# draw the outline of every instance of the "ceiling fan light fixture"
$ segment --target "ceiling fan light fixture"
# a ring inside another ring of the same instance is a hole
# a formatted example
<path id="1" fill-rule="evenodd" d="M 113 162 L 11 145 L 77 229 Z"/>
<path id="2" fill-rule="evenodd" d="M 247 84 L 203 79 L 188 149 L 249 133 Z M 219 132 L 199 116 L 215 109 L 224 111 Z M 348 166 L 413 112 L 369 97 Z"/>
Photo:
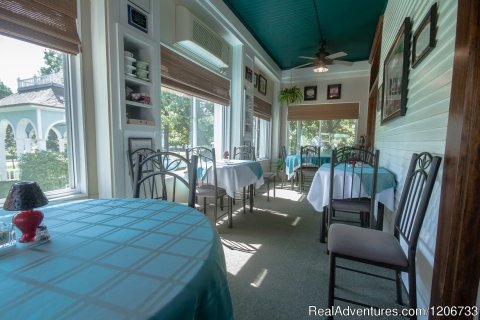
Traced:
<path id="1" fill-rule="evenodd" d="M 329 70 L 327 66 L 325 64 L 321 63 L 317 65 L 313 70 L 314 72 L 319 73 L 327 72 Z"/>

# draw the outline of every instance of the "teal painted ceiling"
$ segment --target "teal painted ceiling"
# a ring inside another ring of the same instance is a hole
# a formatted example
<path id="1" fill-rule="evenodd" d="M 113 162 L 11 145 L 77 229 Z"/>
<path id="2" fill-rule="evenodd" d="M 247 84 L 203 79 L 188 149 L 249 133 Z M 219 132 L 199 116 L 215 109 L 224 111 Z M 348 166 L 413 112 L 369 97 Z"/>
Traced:
<path id="1" fill-rule="evenodd" d="M 308 60 L 299 58 L 299 56 L 313 56 L 319 51 L 321 38 L 326 41 L 326 49 L 330 54 L 342 51 L 349 55 L 338 59 L 354 62 L 368 59 L 379 16 L 383 14 L 388 0 L 369 0 L 365 1 L 353 0 L 223 0 L 279 66 L 283 71 L 309 62 Z M 316 11 L 318 12 L 319 30 Z"/>

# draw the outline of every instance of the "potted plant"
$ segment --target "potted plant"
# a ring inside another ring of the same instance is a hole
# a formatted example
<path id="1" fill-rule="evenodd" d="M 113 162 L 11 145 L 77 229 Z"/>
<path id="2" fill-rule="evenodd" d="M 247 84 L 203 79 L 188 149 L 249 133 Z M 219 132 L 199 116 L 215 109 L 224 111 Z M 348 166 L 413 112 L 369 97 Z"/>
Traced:
<path id="1" fill-rule="evenodd" d="M 292 87 L 281 89 L 279 96 L 279 100 L 281 104 L 286 104 L 286 105 L 294 103 L 301 103 L 303 100 L 303 94 L 299 87 L 295 86 Z"/>

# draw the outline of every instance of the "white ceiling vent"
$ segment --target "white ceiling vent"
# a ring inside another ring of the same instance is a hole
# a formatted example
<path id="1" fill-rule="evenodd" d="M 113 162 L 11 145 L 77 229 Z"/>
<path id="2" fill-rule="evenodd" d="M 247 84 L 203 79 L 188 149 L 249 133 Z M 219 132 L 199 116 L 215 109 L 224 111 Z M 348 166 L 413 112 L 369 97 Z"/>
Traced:
<path id="1" fill-rule="evenodd" d="M 176 6 L 175 37 L 175 46 L 183 49 L 197 57 L 219 68 L 228 68 L 229 64 L 229 45 L 218 35 L 210 29 L 194 16 L 190 12 L 187 8 L 178 5 Z"/>

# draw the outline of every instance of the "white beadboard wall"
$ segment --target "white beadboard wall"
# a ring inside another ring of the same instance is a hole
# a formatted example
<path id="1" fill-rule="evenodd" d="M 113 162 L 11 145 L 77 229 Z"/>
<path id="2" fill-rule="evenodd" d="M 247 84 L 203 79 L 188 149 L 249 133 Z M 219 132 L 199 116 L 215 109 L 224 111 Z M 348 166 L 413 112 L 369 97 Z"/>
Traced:
<path id="1" fill-rule="evenodd" d="M 375 145 L 380 151 L 380 165 L 386 167 L 396 175 L 398 185 L 395 196 L 395 202 L 397 207 L 403 187 L 404 179 L 412 153 L 426 151 L 443 158 L 445 147 L 450 97 L 456 25 L 457 1 L 451 0 L 438 0 L 437 45 L 422 62 L 413 70 L 410 64 L 408 87 L 407 111 L 405 117 L 399 117 L 380 126 L 380 112 L 377 112 L 376 124 Z M 433 193 L 420 236 L 419 247 L 417 255 L 417 281 L 418 307 L 427 307 L 429 303 L 432 277 L 443 165 L 442 165 L 434 187 Z M 410 17 L 412 24 L 412 36 L 432 5 L 436 1 L 390 0 L 387 5 L 384 17 L 379 85 L 383 82 L 383 62 L 405 17 Z M 393 225 L 393 216 L 386 214 L 386 225 L 391 229 Z"/>

